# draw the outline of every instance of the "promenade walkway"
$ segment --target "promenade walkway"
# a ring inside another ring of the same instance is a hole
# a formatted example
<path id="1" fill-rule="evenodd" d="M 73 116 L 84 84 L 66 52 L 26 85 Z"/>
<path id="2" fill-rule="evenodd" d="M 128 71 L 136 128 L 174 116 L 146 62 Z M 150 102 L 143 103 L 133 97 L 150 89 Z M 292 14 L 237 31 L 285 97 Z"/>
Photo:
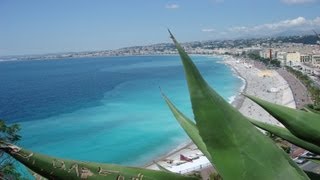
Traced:
<path id="1" fill-rule="evenodd" d="M 278 69 L 277 71 L 288 83 L 293 93 L 294 98 L 296 103 L 296 107 L 297 109 L 301 109 L 303 107 L 307 104 L 312 104 L 312 100 L 310 98 L 308 94 L 308 90 L 307 89 L 295 76 L 288 72 L 284 69 Z"/>

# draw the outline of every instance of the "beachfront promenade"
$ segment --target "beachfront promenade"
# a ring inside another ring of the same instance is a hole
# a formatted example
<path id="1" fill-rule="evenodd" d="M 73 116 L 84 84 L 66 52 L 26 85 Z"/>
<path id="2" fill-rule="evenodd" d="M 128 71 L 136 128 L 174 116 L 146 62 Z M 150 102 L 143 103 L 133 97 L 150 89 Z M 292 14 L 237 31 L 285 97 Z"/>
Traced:
<path id="1" fill-rule="evenodd" d="M 297 109 L 301 109 L 303 107 L 307 104 L 312 104 L 312 99 L 311 101 L 309 94 L 308 96 L 308 91 L 306 87 L 293 75 L 287 71 L 283 69 L 278 69 L 277 71 L 288 83 L 293 92 L 295 102 L 296 102 Z"/>
<path id="2" fill-rule="evenodd" d="M 261 121 L 281 126 L 283 125 L 270 115 L 258 105 L 241 95 L 242 90 L 247 94 L 256 96 L 271 102 L 287 106 L 292 108 L 296 108 L 295 98 L 299 99 L 304 97 L 296 96 L 294 99 L 294 95 L 299 95 L 304 89 L 298 83 L 294 81 L 294 77 L 290 77 L 289 75 L 282 77 L 285 73 L 281 71 L 279 72 L 275 70 L 267 70 L 264 65 L 251 60 L 239 60 L 229 56 L 224 57 L 224 62 L 233 69 L 236 75 L 243 79 L 246 83 L 245 88 L 239 89 L 239 93 L 232 104 L 239 109 L 240 112 L 246 116 Z M 171 171 L 183 174 L 187 174 L 196 171 L 200 171 L 202 175 L 207 176 L 214 170 L 204 155 L 197 149 L 195 145 L 191 143 L 157 160 L 160 165 Z M 150 169 L 158 169 L 156 165 L 153 163 L 145 166 Z M 189 162 L 181 159 L 181 155 L 194 160 Z M 290 85 L 286 80 L 290 80 Z M 292 92 L 291 87 L 293 87 L 294 92 Z"/>

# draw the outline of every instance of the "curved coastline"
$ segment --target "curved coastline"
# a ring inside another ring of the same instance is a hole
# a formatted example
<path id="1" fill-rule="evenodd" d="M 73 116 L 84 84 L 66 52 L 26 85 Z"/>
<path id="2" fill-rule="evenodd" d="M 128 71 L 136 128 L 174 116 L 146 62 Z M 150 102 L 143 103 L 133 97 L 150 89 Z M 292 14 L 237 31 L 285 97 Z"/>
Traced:
<path id="1" fill-rule="evenodd" d="M 237 68 L 225 62 L 229 59 L 227 58 L 232 58 L 229 56 L 224 56 L 223 59 L 223 63 L 227 65 L 230 69 L 231 68 L 234 73 L 234 74 L 237 78 L 242 79 L 240 80 L 244 83 L 243 84 L 240 88 L 239 92 L 235 97 L 233 101 L 231 103 L 235 108 L 239 109 L 242 105 L 244 101 L 244 96 L 241 95 L 241 93 L 246 92 L 247 86 L 247 81 L 241 74 L 237 69 Z"/>

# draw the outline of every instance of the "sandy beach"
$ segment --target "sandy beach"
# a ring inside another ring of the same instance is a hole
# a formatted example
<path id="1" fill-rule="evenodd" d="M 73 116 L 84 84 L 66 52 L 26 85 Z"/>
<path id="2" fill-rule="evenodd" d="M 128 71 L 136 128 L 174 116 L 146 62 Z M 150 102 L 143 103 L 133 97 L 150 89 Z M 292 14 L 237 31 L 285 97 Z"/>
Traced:
<path id="1" fill-rule="evenodd" d="M 244 87 L 240 88 L 238 94 L 232 104 L 244 115 L 251 118 L 277 125 L 282 126 L 280 123 L 255 103 L 241 95 L 242 92 L 253 95 L 274 103 L 285 105 L 292 108 L 296 108 L 296 106 L 292 92 L 286 80 L 275 70 L 266 70 L 260 69 L 254 66 L 252 60 L 236 59 L 230 56 L 225 56 L 223 62 L 229 66 L 234 70 L 235 75 L 242 79 L 244 82 Z M 167 154 L 166 156 L 162 157 L 155 161 L 170 171 L 183 174 L 187 174 L 195 170 L 201 170 L 203 174 L 201 175 L 209 175 L 212 170 L 212 166 L 208 160 L 197 148 L 192 142 Z M 154 163 L 150 163 L 144 167 L 151 169 L 158 169 Z M 182 158 L 187 157 L 188 161 L 180 159 L 182 154 Z"/>

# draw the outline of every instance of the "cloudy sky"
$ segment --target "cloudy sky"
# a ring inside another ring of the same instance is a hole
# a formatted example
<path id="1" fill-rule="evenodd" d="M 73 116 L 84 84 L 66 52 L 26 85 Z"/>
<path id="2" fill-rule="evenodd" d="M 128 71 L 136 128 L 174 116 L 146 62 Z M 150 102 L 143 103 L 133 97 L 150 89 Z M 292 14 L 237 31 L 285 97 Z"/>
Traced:
<path id="1" fill-rule="evenodd" d="M 136 45 L 145 45 L 164 42 L 170 42 L 166 29 L 170 28 L 180 42 L 201 40 L 224 39 L 255 36 L 267 36 L 287 31 L 308 31 L 320 29 L 320 0 L 176 0 L 172 1 L 164 0 L 72 0 L 65 1 L 61 0 L 52 1 L 34 0 L 22 1 L 16 0 L 0 0 L 0 56 L 8 55 L 35 54 L 62 52 L 113 49 Z"/>

